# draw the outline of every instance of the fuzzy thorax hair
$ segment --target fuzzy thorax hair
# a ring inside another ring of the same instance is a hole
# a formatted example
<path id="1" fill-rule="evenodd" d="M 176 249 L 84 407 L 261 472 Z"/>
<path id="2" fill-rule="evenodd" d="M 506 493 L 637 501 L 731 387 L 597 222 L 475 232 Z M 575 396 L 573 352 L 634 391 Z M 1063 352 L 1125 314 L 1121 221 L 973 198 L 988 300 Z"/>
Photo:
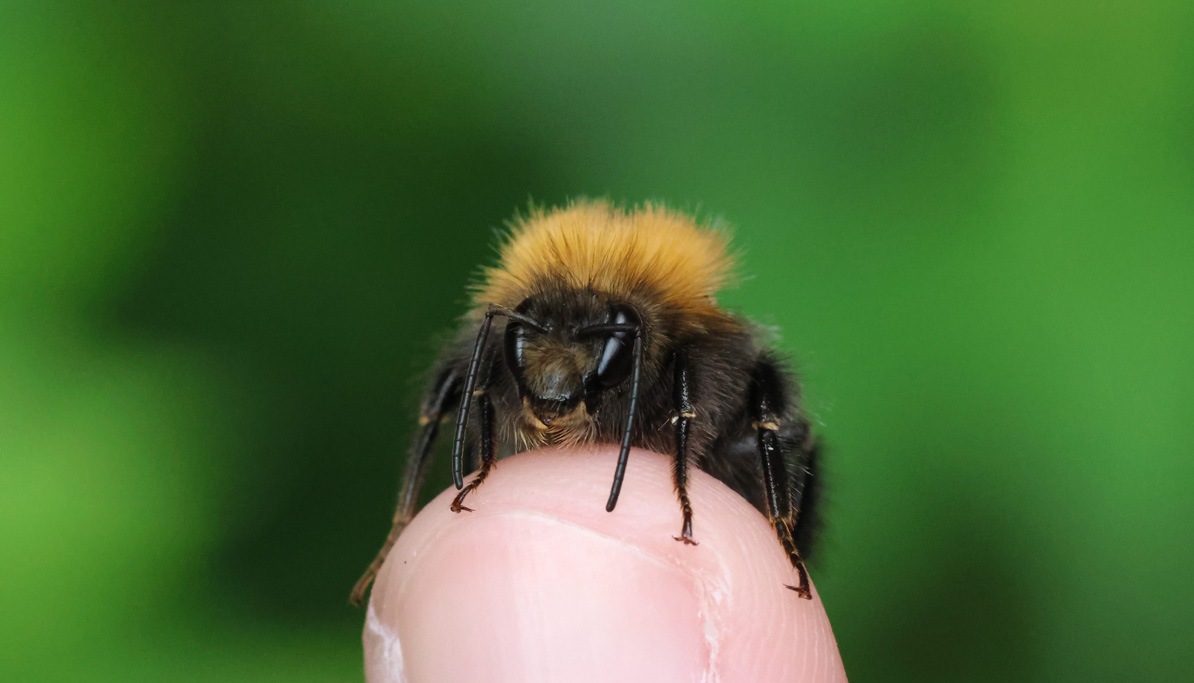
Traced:
<path id="1" fill-rule="evenodd" d="M 549 210 L 537 209 L 515 222 L 500 249 L 499 264 L 484 271 L 483 278 L 474 293 L 474 302 L 479 308 L 492 303 L 514 308 L 525 298 L 547 286 L 563 285 L 629 299 L 645 296 L 675 311 L 694 314 L 718 315 L 714 294 L 728 280 L 733 264 L 724 233 L 701 226 L 688 216 L 649 204 L 626 212 L 604 201 L 576 201 L 565 208 Z"/>

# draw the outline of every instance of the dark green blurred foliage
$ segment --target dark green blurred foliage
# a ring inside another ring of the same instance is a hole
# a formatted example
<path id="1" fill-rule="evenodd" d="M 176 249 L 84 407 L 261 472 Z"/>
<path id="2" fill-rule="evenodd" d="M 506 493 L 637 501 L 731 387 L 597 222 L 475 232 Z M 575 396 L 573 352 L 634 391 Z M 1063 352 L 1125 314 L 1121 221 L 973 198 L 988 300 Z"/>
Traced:
<path id="1" fill-rule="evenodd" d="M 654 198 L 734 224 L 748 278 L 724 300 L 783 331 L 782 346 L 799 359 L 810 405 L 828 444 L 832 509 L 815 575 L 853 680 L 1181 680 L 1194 664 L 1194 495 L 1194 315 L 1194 5 L 1181 1 L 1090 5 L 1081 2 L 732 4 L 544 3 L 502 6 L 401 3 L 3 4 L 0 8 L 0 637 L 0 680 L 359 680 L 359 612 L 346 607 L 346 593 L 384 535 L 421 372 L 462 307 L 467 279 L 491 254 L 492 230 L 530 198 L 551 204 L 585 193 L 631 203 Z"/>

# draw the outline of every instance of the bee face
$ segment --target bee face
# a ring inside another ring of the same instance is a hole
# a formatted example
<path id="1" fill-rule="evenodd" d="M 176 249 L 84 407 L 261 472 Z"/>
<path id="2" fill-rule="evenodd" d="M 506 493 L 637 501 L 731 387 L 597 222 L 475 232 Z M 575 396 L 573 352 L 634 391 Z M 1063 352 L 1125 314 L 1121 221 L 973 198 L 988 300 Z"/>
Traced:
<path id="1" fill-rule="evenodd" d="M 601 301 L 599 297 L 590 294 L 585 306 L 566 306 L 550 305 L 538 297 L 527 298 L 515 311 L 521 316 L 507 321 L 503 344 L 505 361 L 515 380 L 523 406 L 545 429 L 571 415 L 581 406 L 591 415 L 599 411 L 602 393 L 623 384 L 630 374 L 633 360 L 632 343 L 634 333 L 641 325 L 641 318 L 633 308 L 625 303 Z"/>

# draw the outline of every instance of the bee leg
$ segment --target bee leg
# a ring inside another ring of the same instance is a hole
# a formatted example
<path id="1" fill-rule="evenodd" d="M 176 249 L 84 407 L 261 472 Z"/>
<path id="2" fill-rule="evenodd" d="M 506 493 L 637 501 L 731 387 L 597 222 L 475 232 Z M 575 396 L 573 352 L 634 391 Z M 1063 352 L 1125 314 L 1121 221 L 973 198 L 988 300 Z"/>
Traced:
<path id="1" fill-rule="evenodd" d="M 791 506 L 789 490 L 788 474 L 776 431 L 762 426 L 757 426 L 758 446 L 764 477 L 764 487 L 770 519 L 778 537 L 799 577 L 798 586 L 786 586 L 803 598 L 811 599 L 809 579 L 803 560 L 795 544 L 794 533 L 795 512 Z"/>
<path id="2" fill-rule="evenodd" d="M 496 447 L 494 430 L 495 416 L 493 405 L 487 393 L 482 392 L 476 397 L 481 416 L 480 428 L 481 432 L 480 445 L 481 467 L 477 474 L 457 495 L 453 501 L 450 508 L 453 512 L 468 511 L 474 511 L 462 504 L 467 495 L 484 483 L 496 461 Z"/>
<path id="3" fill-rule="evenodd" d="M 798 511 L 794 505 L 791 482 L 782 441 L 779 436 L 781 416 L 787 414 L 787 397 L 781 374 L 773 364 L 762 359 L 752 372 L 751 391 L 752 397 L 751 404 L 754 420 L 753 426 L 757 433 L 757 446 L 763 478 L 764 490 L 768 516 L 782 545 L 798 575 L 798 586 L 785 586 L 796 592 L 801 598 L 811 599 L 811 587 L 806 567 L 795 542 L 794 535 Z"/>
<path id="4" fill-rule="evenodd" d="M 783 434 L 781 440 L 785 453 L 794 456 L 794 466 L 789 468 L 792 473 L 790 480 L 791 505 L 792 511 L 790 522 L 796 547 L 808 552 L 817 528 L 817 512 L 816 507 L 819 497 L 819 485 L 818 464 L 819 446 L 811 434 L 811 428 L 807 421 L 802 418 L 796 421 L 794 428 Z"/>
<path id="5" fill-rule="evenodd" d="M 675 356 L 675 374 L 673 388 L 673 395 L 676 411 L 674 422 L 676 430 L 675 439 L 676 448 L 673 466 L 673 481 L 680 502 L 682 514 L 682 534 L 673 538 L 689 545 L 698 545 L 693 536 L 693 513 L 687 490 L 688 476 L 688 440 L 691 420 L 696 416 L 691 401 L 687 364 L 684 356 L 681 352 Z"/>
<path id="6" fill-rule="evenodd" d="M 366 592 L 378 573 L 386 557 L 402 531 L 414 516 L 419 493 L 423 483 L 444 414 L 460 399 L 460 374 L 455 367 L 449 366 L 440 374 L 429 392 L 419 419 L 422 427 L 410 449 L 399 495 L 399 500 L 392 522 L 392 527 L 382 547 L 352 590 L 349 602 L 358 607 L 363 603 Z"/>

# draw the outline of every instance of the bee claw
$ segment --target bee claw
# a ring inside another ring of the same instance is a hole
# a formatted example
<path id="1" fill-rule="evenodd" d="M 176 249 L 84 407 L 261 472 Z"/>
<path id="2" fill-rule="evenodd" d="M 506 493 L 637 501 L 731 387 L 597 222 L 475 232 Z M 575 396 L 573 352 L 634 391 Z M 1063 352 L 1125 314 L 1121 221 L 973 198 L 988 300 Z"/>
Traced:
<path id="1" fill-rule="evenodd" d="M 470 512 L 475 511 L 471 508 L 467 507 L 462 504 L 465 494 L 472 490 L 467 488 L 461 492 L 451 504 L 450 509 L 453 513 L 458 513 L 462 511 L 466 511 Z"/>
<path id="2" fill-rule="evenodd" d="M 683 535 L 681 536 L 673 536 L 673 539 L 679 542 L 682 542 L 687 545 L 696 546 L 700 544 L 690 536 Z"/>
<path id="3" fill-rule="evenodd" d="M 785 588 L 796 592 L 799 597 L 803 599 L 810 600 L 812 599 L 811 591 L 809 589 L 785 584 Z"/>

